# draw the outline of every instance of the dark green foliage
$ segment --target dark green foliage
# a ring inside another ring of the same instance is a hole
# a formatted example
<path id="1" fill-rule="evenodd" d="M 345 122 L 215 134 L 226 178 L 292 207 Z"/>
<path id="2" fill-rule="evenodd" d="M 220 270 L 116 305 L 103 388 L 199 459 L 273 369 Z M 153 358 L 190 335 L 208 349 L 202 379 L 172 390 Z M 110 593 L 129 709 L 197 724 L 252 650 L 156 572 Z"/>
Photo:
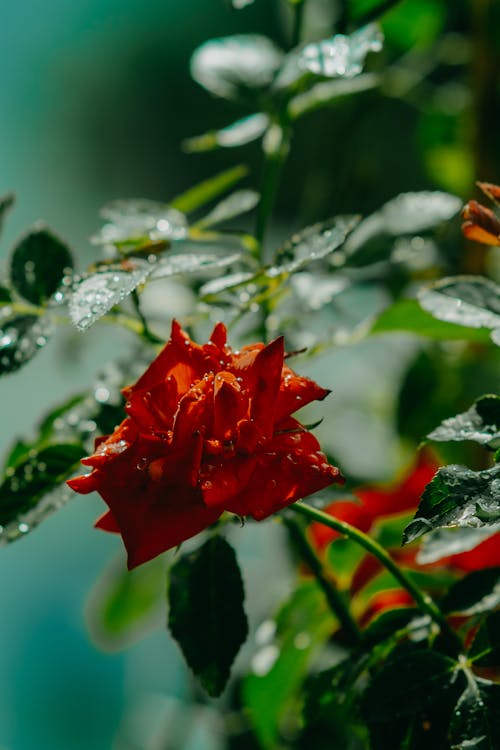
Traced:
<path id="1" fill-rule="evenodd" d="M 497 610 L 486 616 L 479 629 L 473 641 L 468 655 L 470 660 L 477 666 L 482 667 L 493 667 L 498 669 L 500 666 L 500 611 Z"/>
<path id="2" fill-rule="evenodd" d="M 455 661 L 437 652 L 426 648 L 417 648 L 407 645 L 395 650 L 381 669 L 375 674 L 363 696 L 363 715 L 369 728 L 373 750 L 386 750 L 390 748 L 410 748 L 422 750 L 427 747 L 445 750 L 448 725 L 455 704 L 464 689 L 466 682 L 464 674 L 459 671 Z"/>
<path id="3" fill-rule="evenodd" d="M 39 450 L 32 448 L 26 456 L 22 456 L 14 465 L 10 464 L 0 488 L 0 525 L 6 526 L 36 507 L 39 500 L 49 491 L 55 488 L 71 475 L 78 466 L 81 458 L 86 454 L 81 444 L 62 443 L 46 447 Z"/>
<path id="4" fill-rule="evenodd" d="M 194 552 L 181 557 L 171 568 L 168 595 L 170 609 L 168 624 L 173 637 L 177 640 L 188 664 L 207 692 L 213 697 L 221 694 L 230 676 L 230 669 L 234 659 L 247 636 L 248 628 L 243 606 L 244 594 L 242 578 L 233 548 L 221 536 L 213 536 Z"/>
<path id="5" fill-rule="evenodd" d="M 493 395 L 485 395 L 476 400 L 472 407 L 463 413 L 445 420 L 442 424 L 428 435 L 429 439 L 437 441 L 458 441 L 471 440 L 495 449 L 500 447 L 500 397 Z"/>
<path id="6" fill-rule="evenodd" d="M 468 615 L 478 614 L 490 611 L 500 605 L 500 568 L 488 568 L 481 570 L 475 571 L 454 584 L 441 602 L 441 609 L 446 613 L 458 613 Z"/>
<path id="7" fill-rule="evenodd" d="M 0 321 L 0 375 L 8 374 L 19 369 L 30 360 L 47 342 L 50 330 L 45 319 L 36 315 L 23 314 L 21 315 L 12 315 Z"/>
<path id="8" fill-rule="evenodd" d="M 73 268 L 73 260 L 68 247 L 45 227 L 36 227 L 24 236 L 15 247 L 11 258 L 10 275 L 12 285 L 19 294 L 34 305 L 41 305 L 56 292 L 65 274 Z"/>
<path id="9" fill-rule="evenodd" d="M 476 527 L 491 526 L 500 522 L 500 466 L 477 472 L 462 466 L 451 465 L 440 468 L 426 488 L 414 520 L 406 527 L 403 540 L 406 544 L 436 528 L 451 526 L 472 526 Z"/>

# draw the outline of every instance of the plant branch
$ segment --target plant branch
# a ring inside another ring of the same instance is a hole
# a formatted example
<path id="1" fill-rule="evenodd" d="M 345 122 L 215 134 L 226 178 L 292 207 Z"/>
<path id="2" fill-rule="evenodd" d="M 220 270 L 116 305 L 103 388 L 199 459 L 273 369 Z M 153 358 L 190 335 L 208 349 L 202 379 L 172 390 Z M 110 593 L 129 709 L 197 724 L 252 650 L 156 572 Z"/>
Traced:
<path id="1" fill-rule="evenodd" d="M 131 295 L 134 306 L 138 317 L 141 323 L 143 328 L 142 335 L 151 343 L 155 344 L 160 343 L 164 342 L 150 330 L 148 323 L 142 311 L 140 303 L 139 295 L 136 288 L 134 289 Z"/>
<path id="2" fill-rule="evenodd" d="M 340 623 L 351 643 L 359 644 L 362 638 L 359 629 L 348 608 L 342 596 L 326 573 L 324 567 L 304 533 L 300 524 L 290 518 L 285 517 L 283 520 L 290 534 L 292 540 L 301 558 L 310 569 L 324 593 L 329 607 L 335 617 Z"/>
<path id="3" fill-rule="evenodd" d="M 294 0 L 293 6 L 294 12 L 293 26 L 292 30 L 291 41 L 291 47 L 293 48 L 297 46 L 301 41 L 302 29 L 306 0 Z"/>
<path id="4" fill-rule="evenodd" d="M 322 524 L 338 532 L 354 541 L 378 559 L 380 563 L 384 566 L 413 598 L 421 611 L 429 616 L 434 623 L 438 626 L 442 634 L 455 653 L 460 650 L 461 645 L 459 640 L 438 607 L 429 595 L 421 590 L 394 561 L 381 545 L 364 533 L 347 523 L 331 516 L 317 509 L 302 502 L 298 502 L 290 506 L 290 509 L 311 520 Z"/>

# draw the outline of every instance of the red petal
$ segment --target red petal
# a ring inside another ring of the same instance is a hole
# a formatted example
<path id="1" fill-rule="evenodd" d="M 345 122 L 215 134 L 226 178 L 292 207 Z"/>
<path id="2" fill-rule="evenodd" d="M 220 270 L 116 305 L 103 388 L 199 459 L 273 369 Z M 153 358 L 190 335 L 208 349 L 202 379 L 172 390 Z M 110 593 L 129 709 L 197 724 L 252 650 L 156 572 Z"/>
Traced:
<path id="1" fill-rule="evenodd" d="M 109 532 L 114 533 L 120 533 L 120 530 L 113 515 L 111 511 L 107 511 L 97 519 L 93 527 Z"/>
<path id="2" fill-rule="evenodd" d="M 227 338 L 227 331 L 225 325 L 220 322 L 215 325 L 209 340 L 216 345 L 219 349 L 223 350 L 226 344 Z"/>
<path id="3" fill-rule="evenodd" d="M 247 487 L 255 469 L 257 458 L 248 456 L 235 456 L 234 458 L 224 459 L 219 462 L 205 465 L 200 473 L 201 487 L 205 504 L 210 507 L 228 507 L 228 502 L 233 498 L 238 499 L 242 491 Z"/>
<path id="4" fill-rule="evenodd" d="M 242 372 L 243 381 L 250 393 L 251 407 L 251 416 L 263 437 L 272 437 L 274 424 L 276 404 L 281 380 L 284 358 L 284 342 L 282 337 L 276 339 L 258 352 L 252 364 Z"/>
<path id="5" fill-rule="evenodd" d="M 240 515 L 251 515 L 257 520 L 261 520 L 280 509 L 335 482 L 343 481 L 338 469 L 328 464 L 315 437 L 306 431 L 275 436 L 266 447 L 266 451 L 256 455 L 256 466 L 246 488 L 236 497 L 227 503 L 226 509 Z M 290 423 L 300 426 L 295 420 L 289 420 Z"/>
<path id="6" fill-rule="evenodd" d="M 203 348 L 193 342 L 174 319 L 172 323 L 171 338 L 164 348 L 139 379 L 135 385 L 123 389 L 124 396 L 129 399 L 132 393 L 142 390 L 150 390 L 170 376 L 175 378 L 179 394 L 187 391 L 191 384 L 202 378 L 205 370 L 204 365 L 204 355 Z"/>
<path id="7" fill-rule="evenodd" d="M 277 421 L 286 417 L 292 414 L 299 409 L 315 400 L 323 400 L 330 392 L 329 390 L 322 388 L 312 380 L 308 378 L 299 376 L 286 365 L 283 369 L 283 376 L 279 392 L 275 417 Z"/>
<path id="8" fill-rule="evenodd" d="M 242 419 L 248 416 L 249 405 L 248 398 L 242 392 L 241 386 L 237 379 L 232 373 L 226 372 L 216 374 L 214 381 L 214 413 L 213 436 L 217 439 L 223 441 L 236 439 L 236 435 L 238 422 Z"/>

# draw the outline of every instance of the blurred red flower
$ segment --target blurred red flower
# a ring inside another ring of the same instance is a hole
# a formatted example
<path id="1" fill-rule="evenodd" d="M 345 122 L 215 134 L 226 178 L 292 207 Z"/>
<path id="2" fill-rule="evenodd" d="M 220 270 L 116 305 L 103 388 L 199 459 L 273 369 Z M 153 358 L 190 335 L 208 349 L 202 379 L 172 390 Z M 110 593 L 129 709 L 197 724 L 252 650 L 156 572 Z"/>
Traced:
<path id="1" fill-rule="evenodd" d="M 500 246 L 500 220 L 491 209 L 485 207 L 474 200 L 470 200 L 465 206 L 462 213 L 464 220 L 462 227 L 462 231 L 467 238 L 487 245 Z M 488 197 L 496 204 L 500 204 L 500 187 L 490 183 L 486 183 L 478 182 L 477 184 L 484 194 Z"/>
<path id="2" fill-rule="evenodd" d="M 422 493 L 437 471 L 439 464 L 432 452 L 426 449 L 422 451 L 410 471 L 394 484 L 384 487 L 360 487 L 354 491 L 356 500 L 337 500 L 325 508 L 326 513 L 355 527 L 364 532 L 369 532 L 376 523 L 417 509 Z M 398 546 L 388 549 L 392 557 L 402 567 L 422 571 L 445 567 L 460 573 L 466 573 L 485 568 L 500 566 L 500 532 L 479 543 L 474 549 L 443 558 L 432 563 L 423 565 L 418 563 L 418 545 L 402 548 Z M 363 625 L 382 610 L 411 603 L 407 594 L 400 596 L 400 588 L 375 592 L 368 605 L 368 609 L 360 616 Z M 352 572 L 349 588 L 351 595 L 356 595 L 384 569 L 380 562 L 372 555 L 364 555 Z M 341 534 L 319 523 L 310 525 L 310 533 L 314 546 L 322 552 L 331 543 L 341 538 Z"/>
<path id="3" fill-rule="evenodd" d="M 110 436 L 97 442 L 94 454 L 81 462 L 93 468 L 90 474 L 69 480 L 70 487 L 81 494 L 97 490 L 111 509 L 95 524 L 101 529 L 120 532 L 128 552 L 128 566 L 132 568 L 179 544 L 216 521 L 224 510 L 261 520 L 297 500 L 342 479 L 339 470 L 329 464 L 316 438 L 290 414 L 308 403 L 325 398 L 330 393 L 308 378 L 298 376 L 284 362 L 283 338 L 279 338 L 267 345 L 258 343 L 233 352 L 226 342 L 226 329 L 221 323 L 216 326 L 207 344 L 201 346 L 193 342 L 174 320 L 170 340 L 136 384 L 124 389 L 127 417 Z"/>

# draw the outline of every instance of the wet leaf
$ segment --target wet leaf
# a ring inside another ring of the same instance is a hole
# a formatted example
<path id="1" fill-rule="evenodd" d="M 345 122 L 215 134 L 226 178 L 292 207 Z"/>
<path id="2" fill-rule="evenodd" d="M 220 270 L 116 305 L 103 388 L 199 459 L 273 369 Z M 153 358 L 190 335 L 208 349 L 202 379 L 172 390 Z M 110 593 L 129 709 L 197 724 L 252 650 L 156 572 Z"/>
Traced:
<path id="1" fill-rule="evenodd" d="M 291 279 L 291 286 L 298 298 L 304 306 L 305 309 L 314 310 L 318 310 L 331 302 L 333 298 L 350 286 L 351 281 L 348 277 L 337 274 L 331 277 L 326 277 L 325 274 L 317 273 L 298 272 L 293 275 Z"/>
<path id="2" fill-rule="evenodd" d="M 482 623 L 474 639 L 468 654 L 469 659 L 477 666 L 482 667 L 500 667 L 500 610 L 489 613 Z"/>
<path id="3" fill-rule="evenodd" d="M 378 24 L 372 23 L 358 30 L 349 36 L 338 34 L 331 38 L 306 45 L 301 51 L 298 63 L 299 67 L 317 75 L 328 77 L 353 77 L 361 73 L 367 54 L 371 51 L 377 52 L 381 50 L 383 43 L 383 35 Z"/>
<path id="4" fill-rule="evenodd" d="M 471 440 L 494 449 L 500 448 L 500 397 L 493 395 L 485 395 L 476 400 L 471 408 L 465 412 L 445 420 L 427 436 L 429 440 L 440 441 L 458 441 Z"/>
<path id="5" fill-rule="evenodd" d="M 304 92 L 296 95 L 289 101 L 288 110 L 291 119 L 295 120 L 305 115 L 333 104 L 339 99 L 372 89 L 380 85 L 380 78 L 375 74 L 363 74 L 351 79 L 343 78 L 316 83 Z"/>
<path id="6" fill-rule="evenodd" d="M 177 240 L 187 236 L 187 222 L 183 213 L 168 205 L 144 199 L 135 199 L 133 200 L 118 200 L 105 205 L 101 210 L 101 215 L 107 221 L 98 234 L 91 238 L 93 243 L 106 245 L 142 244 L 148 241 Z"/>
<path id="7" fill-rule="evenodd" d="M 253 0 L 231 0 L 232 5 L 235 9 L 239 10 L 253 3 L 255 1 Z"/>
<path id="8" fill-rule="evenodd" d="M 0 544 L 10 542 L 24 535 L 41 522 L 47 515 L 63 505 L 72 494 L 69 490 L 58 491 L 59 486 L 77 469 L 86 451 L 81 444 L 62 443 L 48 446 L 39 450 L 33 448 L 13 466 L 8 467 L 0 487 Z"/>
<path id="9" fill-rule="evenodd" d="M 269 124 L 269 116 L 263 113 L 257 113 L 240 119 L 221 129 L 217 130 L 213 130 L 203 134 L 186 139 L 183 143 L 183 149 L 189 153 L 210 151 L 220 147 L 225 148 L 231 148 L 245 145 L 261 137 L 267 129 Z"/>
<path id="10" fill-rule="evenodd" d="M 354 229 L 359 219 L 355 216 L 347 216 L 345 217 L 336 217 L 327 221 L 310 226 L 291 236 L 277 251 L 275 258 L 275 264 L 266 270 L 267 276 L 274 277 L 295 272 L 313 262 L 324 259 L 342 246 L 350 232 Z M 344 262 L 344 257 L 340 255 L 338 266 Z"/>
<path id="11" fill-rule="evenodd" d="M 479 329 L 462 326 L 449 322 L 439 320 L 420 306 L 417 300 L 411 299 L 402 299 L 397 301 L 383 311 L 375 320 L 371 329 L 372 334 L 395 332 L 405 332 L 420 336 L 424 336 L 439 341 L 458 340 L 476 341 L 486 343 L 489 339 L 488 333 Z"/>
<path id="12" fill-rule="evenodd" d="M 458 613 L 466 615 L 474 615 L 493 610 L 500 605 L 500 567 L 475 571 L 453 584 L 450 589 L 440 603 L 441 610 L 446 613 Z"/>
<path id="13" fill-rule="evenodd" d="M 67 246 L 46 228 L 37 226 L 24 236 L 15 246 L 10 263 L 10 277 L 13 288 L 23 297 L 34 305 L 40 305 L 53 295 L 61 283 L 63 278 L 73 266 L 73 259 Z"/>
<path id="14" fill-rule="evenodd" d="M 213 697 L 221 694 L 230 676 L 230 669 L 234 659 L 247 636 L 248 628 L 243 606 L 244 598 L 243 582 L 234 550 L 221 536 L 213 536 L 194 552 L 183 556 L 170 569 L 169 600 L 170 608 L 168 625 L 173 636 L 179 644 L 188 664 L 207 692 Z"/>
<path id="15" fill-rule="evenodd" d="M 445 192 L 438 191 L 407 192 L 401 194 L 384 205 L 380 210 L 384 223 L 385 230 L 391 235 L 396 236 L 403 234 L 413 234 L 431 229 L 437 225 L 451 219 L 460 211 L 462 204 L 460 198 Z"/>
<path id="16" fill-rule="evenodd" d="M 476 677 L 469 673 L 467 686 L 456 705 L 450 725 L 450 746 L 455 750 L 496 750 L 500 744 L 500 685 Z"/>
<path id="17" fill-rule="evenodd" d="M 450 714 L 465 685 L 465 677 L 458 669 L 455 661 L 435 651 L 407 646 L 396 649 L 381 669 L 375 674 L 363 696 L 363 715 L 369 727 L 373 750 L 385 750 L 392 748 L 426 746 L 418 744 L 406 744 L 405 738 L 426 737 L 429 747 L 444 747 L 447 733 Z"/>
<path id="18" fill-rule="evenodd" d="M 200 297 L 208 300 L 225 291 L 237 288 L 246 284 L 255 278 L 255 274 L 252 272 L 234 272 L 236 273 L 226 275 L 209 281 L 202 286 L 199 291 Z"/>
<path id="19" fill-rule="evenodd" d="M 403 542 L 408 543 L 437 528 L 462 526 L 478 528 L 489 527 L 500 523 L 500 464 L 489 469 L 476 472 L 462 466 L 450 465 L 439 469 L 433 479 L 426 487 L 416 515 L 404 531 Z"/>
<path id="20" fill-rule="evenodd" d="M 128 572 L 125 561 L 121 556 L 111 562 L 91 591 L 86 608 L 86 619 L 91 638 L 99 647 L 109 651 L 118 651 L 127 648 L 161 625 L 165 615 L 165 606 L 164 595 L 166 575 L 166 566 L 164 556 L 159 557 Z"/>
<path id="21" fill-rule="evenodd" d="M 104 315 L 134 291 L 139 285 L 143 283 L 155 267 L 151 264 L 145 262 L 141 263 L 134 261 L 135 269 L 130 271 L 114 270 L 96 273 L 84 279 L 75 285 L 69 305 L 69 311 L 72 321 L 77 328 L 82 331 L 86 330 Z"/>
<path id="22" fill-rule="evenodd" d="M 171 254 L 163 258 L 156 263 L 153 268 L 150 277 L 151 280 L 167 277 L 179 274 L 191 274 L 213 269 L 226 267 L 235 263 L 241 258 L 241 253 L 234 253 L 226 256 L 214 253 L 186 253 L 182 254 Z"/>
<path id="23" fill-rule="evenodd" d="M 432 563 L 449 556 L 472 550 L 495 533 L 500 530 L 500 525 L 483 528 L 478 528 L 466 527 L 437 529 L 426 535 L 420 548 L 417 555 L 417 562 L 422 565 Z"/>
<path id="24" fill-rule="evenodd" d="M 267 621 L 261 625 L 255 636 L 259 647 L 252 660 L 252 674 L 247 676 L 243 684 L 244 705 L 249 713 L 250 721 L 263 747 L 275 747 L 280 733 L 280 726 L 295 700 L 313 655 L 332 632 L 332 619 L 322 592 L 315 582 L 309 581 L 300 585 L 281 609 L 275 621 Z"/>
<path id="25" fill-rule="evenodd" d="M 215 96 L 233 100 L 253 100 L 257 93 L 269 87 L 283 60 L 283 53 L 271 40 L 264 36 L 256 34 L 242 34 L 209 40 L 200 46 L 192 55 L 190 68 L 193 79 Z"/>
<path id="26" fill-rule="evenodd" d="M 475 328 L 487 328 L 495 330 L 500 328 L 500 286 L 488 279 L 478 276 L 457 276 L 442 279 L 428 287 L 421 289 L 418 298 L 421 306 L 435 317 L 441 320 Z"/>
<path id="27" fill-rule="evenodd" d="M 189 213 L 203 206 L 207 203 L 217 198 L 242 180 L 248 174 L 248 169 L 243 165 L 239 165 L 223 171 L 217 174 L 213 177 L 203 181 L 189 189 L 184 193 L 172 200 L 171 206 L 185 213 Z"/>
<path id="28" fill-rule="evenodd" d="M 37 352 L 46 344 L 51 332 L 51 325 L 48 317 L 33 315 L 14 315 L 7 317 L 0 317 L 0 375 L 8 374 L 19 369 L 34 357 Z"/>
<path id="29" fill-rule="evenodd" d="M 8 193 L 0 196 L 0 233 L 1 233 L 6 216 L 14 203 L 15 197 L 13 193 Z"/>
<path id="30" fill-rule="evenodd" d="M 460 199 L 448 193 L 437 191 L 416 192 L 402 193 L 382 206 L 379 210 L 364 219 L 353 232 L 346 244 L 346 252 L 351 256 L 359 254 L 364 246 L 375 243 L 377 239 L 405 235 L 413 235 L 431 230 L 444 222 L 449 220 L 458 213 L 462 205 Z M 387 259 L 392 251 L 392 243 L 385 241 L 382 245 L 382 252 L 375 260 Z"/>
<path id="31" fill-rule="evenodd" d="M 260 197 L 258 193 L 252 190 L 238 190 L 229 195 L 214 207 L 204 218 L 197 222 L 197 228 L 201 228 L 205 229 L 220 224 L 250 211 L 258 204 Z"/>

